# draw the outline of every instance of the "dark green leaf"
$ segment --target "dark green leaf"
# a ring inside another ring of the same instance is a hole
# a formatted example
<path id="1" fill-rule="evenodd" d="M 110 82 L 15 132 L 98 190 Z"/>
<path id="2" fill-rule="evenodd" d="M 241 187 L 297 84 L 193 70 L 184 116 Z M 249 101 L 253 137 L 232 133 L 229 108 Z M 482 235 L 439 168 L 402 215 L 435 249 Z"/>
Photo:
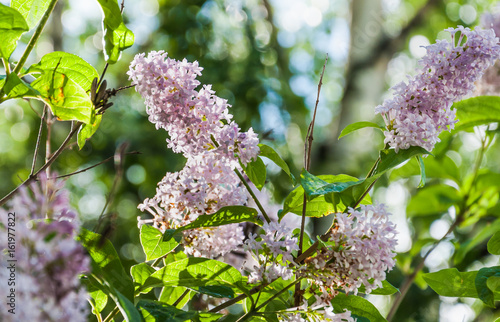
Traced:
<path id="1" fill-rule="evenodd" d="M 197 291 L 197 292 L 211 296 L 219 298 L 234 298 L 234 293 L 233 289 L 227 286 L 215 285 L 211 285 L 213 286 L 207 285 L 209 286 L 201 286 L 195 290 Z"/>
<path id="2" fill-rule="evenodd" d="M 422 155 L 426 155 L 431 153 L 422 148 L 417 146 L 413 146 L 408 149 L 400 149 L 397 154 L 394 149 L 388 149 L 380 151 L 380 161 L 375 171 L 375 174 L 381 174 L 388 170 L 393 168 L 415 156 Z"/>
<path id="3" fill-rule="evenodd" d="M 267 145 L 263 144 L 259 144 L 260 152 L 260 156 L 266 157 L 268 158 L 281 168 L 291 179 L 293 184 L 295 184 L 295 178 L 291 172 L 287 164 L 275 150 L 271 147 Z"/>
<path id="4" fill-rule="evenodd" d="M 17 9 L 25 19 L 30 30 L 36 26 L 42 17 L 49 6 L 50 0 L 11 0 L 11 7 Z"/>
<path id="5" fill-rule="evenodd" d="M 344 128 L 341 133 L 338 139 L 339 139 L 353 132 L 363 128 L 370 127 L 379 129 L 383 131 L 385 130 L 385 128 L 375 123 L 371 122 L 361 121 L 363 122 L 356 122 L 349 125 Z"/>
<path id="6" fill-rule="evenodd" d="M 500 265 L 495 267 L 486 267 L 479 270 L 475 279 L 475 286 L 480 299 L 488 306 L 494 308 L 495 296 L 494 292 L 488 287 L 487 282 L 490 277 L 500 277 Z M 490 283 L 491 287 L 496 287 L 493 279 Z"/>
<path id="7" fill-rule="evenodd" d="M 457 113 L 458 122 L 455 126 L 454 132 L 468 129 L 474 126 L 488 124 L 494 122 L 500 122 L 500 97 L 496 96 L 480 96 L 467 99 L 453 104 L 452 108 L 455 108 Z"/>
<path id="8" fill-rule="evenodd" d="M 242 279 L 241 273 L 233 267 L 227 264 L 214 260 L 203 258 L 187 258 L 187 259 L 176 261 L 171 263 L 152 274 L 146 281 L 144 287 L 173 286 L 182 286 L 190 288 L 213 285 L 234 286 L 238 284 Z"/>
<path id="9" fill-rule="evenodd" d="M 487 247 L 489 253 L 495 255 L 500 255 L 500 231 L 497 231 L 490 239 L 488 242 Z"/>
<path id="10" fill-rule="evenodd" d="M 58 72 L 47 72 L 31 83 L 31 86 L 41 94 L 41 98 L 50 106 L 53 114 L 57 116 L 61 120 L 76 120 L 88 124 L 91 120 L 93 105 L 88 95 L 83 88 L 63 74 Z"/>
<path id="11" fill-rule="evenodd" d="M 383 281 L 382 282 L 382 287 L 371 291 L 369 294 L 374 295 L 390 295 L 395 294 L 399 290 L 387 281 L 385 280 Z M 357 290 L 361 293 L 365 293 L 365 289 L 364 285 L 360 285 L 362 286 Z M 374 281 L 370 281 L 371 284 Z"/>
<path id="12" fill-rule="evenodd" d="M 151 226 L 147 225 L 142 225 L 140 231 L 140 239 L 147 261 L 151 260 L 156 259 L 165 255 L 175 249 L 179 243 L 180 239 L 172 238 L 164 240 L 164 235 L 157 229 Z"/>
<path id="13" fill-rule="evenodd" d="M 461 200 L 459 193 L 455 188 L 444 184 L 436 184 L 438 185 L 427 186 L 425 189 L 419 190 L 417 194 L 411 199 L 407 207 L 407 216 L 411 217 L 418 216 L 423 216 L 439 214 L 446 212 L 450 207 Z"/>
<path id="14" fill-rule="evenodd" d="M 101 6 L 103 13 L 103 28 L 105 45 L 104 52 L 106 63 L 113 64 L 118 61 L 123 50 L 133 45 L 134 41 L 134 35 L 131 30 L 128 29 L 123 22 L 119 5 L 117 0 L 97 0 Z"/>
<path id="15" fill-rule="evenodd" d="M 375 306 L 365 299 L 358 296 L 350 295 L 349 296 L 342 293 L 339 293 L 331 302 L 335 313 L 343 313 L 345 309 L 349 310 L 353 316 L 361 317 L 367 319 L 371 322 L 383 322 L 387 321 L 380 313 Z"/>
<path id="16" fill-rule="evenodd" d="M 455 268 L 450 268 L 448 269 L 444 269 L 436 272 L 424 274 L 423 277 L 430 287 L 439 295 L 451 297 L 465 297 L 478 298 L 478 293 L 475 285 L 475 281 L 478 271 L 464 272 L 460 272 Z"/>
<path id="17" fill-rule="evenodd" d="M 311 217 L 322 217 L 332 213 L 341 212 L 346 209 L 346 205 L 341 199 L 341 195 L 353 194 L 353 189 L 348 189 L 341 194 L 333 193 L 329 193 L 325 195 L 321 195 L 307 202 L 306 216 Z M 279 214 L 280 221 L 289 211 L 297 215 L 302 215 L 304 196 L 304 189 L 302 186 L 298 186 L 285 198 L 283 212 L 282 210 Z M 316 177 L 327 183 L 333 183 L 352 182 L 358 180 L 357 178 L 351 176 L 340 174 L 342 175 L 321 175 Z M 371 202 L 369 195 L 366 195 L 361 204 L 370 204 Z"/>
<path id="18" fill-rule="evenodd" d="M 491 223 L 484 227 L 470 239 L 462 243 L 458 249 L 455 254 L 454 260 L 455 264 L 462 262 L 468 252 L 472 250 L 482 243 L 495 233 L 500 230 L 500 218 Z"/>
<path id="19" fill-rule="evenodd" d="M 44 74 L 53 74 L 54 71 L 63 74 L 81 87 L 86 93 L 90 90 L 93 79 L 99 76 L 94 67 L 78 56 L 70 53 L 56 51 L 48 54 L 44 55 L 39 63 L 31 65 L 27 73 L 31 74 L 35 74 L 39 73 Z"/>
<path id="20" fill-rule="evenodd" d="M 258 212 L 253 208 L 248 207 L 244 206 L 226 206 L 219 209 L 216 213 L 208 215 L 202 215 L 197 218 L 191 223 L 185 226 L 176 229 L 175 233 L 182 231 L 196 228 L 207 227 L 212 227 L 230 224 L 234 223 L 249 222 L 255 223 L 262 226 L 262 222 L 257 217 Z"/>
<path id="21" fill-rule="evenodd" d="M 142 286 L 149 276 L 153 274 L 156 270 L 147 264 L 145 263 L 141 263 L 131 267 L 131 275 L 134 281 L 136 288 L 137 289 Z M 141 293 L 147 293 L 152 289 L 150 288 L 142 290 L 141 289 Z"/>
<path id="22" fill-rule="evenodd" d="M 112 296 L 119 309 L 125 320 L 125 321 L 130 322 L 138 322 L 143 321 L 141 314 L 139 312 L 132 302 L 126 297 L 118 291 L 114 290 L 115 295 Z"/>
<path id="23" fill-rule="evenodd" d="M 80 151 L 84 146 L 87 140 L 90 139 L 95 133 L 99 127 L 102 119 L 102 114 L 97 114 L 95 113 L 95 109 L 92 109 L 91 119 L 89 123 L 90 124 L 83 124 L 80 129 L 78 133 L 77 140 Z"/>
<path id="24" fill-rule="evenodd" d="M 35 90 L 28 84 L 22 81 L 16 74 L 12 73 L 7 76 L 7 78 L 3 88 L 3 92 L 6 96 L 8 98 L 34 97 L 38 96 L 40 94 Z"/>
<path id="25" fill-rule="evenodd" d="M 156 301 L 148 300 L 140 300 L 137 304 L 137 306 L 140 310 L 146 322 L 181 322 L 185 321 L 206 322 L 216 321 L 221 318 L 224 314 L 190 311 L 184 311 L 170 305 Z"/>
<path id="26" fill-rule="evenodd" d="M 307 170 L 303 169 L 300 175 L 300 183 L 304 189 L 309 201 L 316 196 L 324 195 L 330 193 L 337 192 L 341 192 L 354 185 L 359 184 L 359 180 L 355 179 L 351 181 L 345 182 L 337 182 L 329 183 L 309 173 Z"/>
<path id="27" fill-rule="evenodd" d="M 255 185 L 257 189 L 261 190 L 263 187 L 265 183 L 266 179 L 266 167 L 264 163 L 260 157 L 257 157 L 256 160 L 251 162 L 247 164 L 245 168 L 244 167 L 245 172 L 250 180 Z"/>
<path id="28" fill-rule="evenodd" d="M 6 60 L 8 60 L 15 49 L 17 45 L 17 42 L 23 33 L 29 30 L 28 26 L 23 16 L 15 9 L 4 5 L 0 3 L 0 57 L 2 57 Z"/>
<path id="29" fill-rule="evenodd" d="M 117 253 L 110 241 L 98 234 L 82 228 L 78 239 L 88 252 L 92 260 L 92 270 L 94 274 L 106 282 L 130 300 L 133 300 L 134 285 L 131 279 L 125 271 Z"/>

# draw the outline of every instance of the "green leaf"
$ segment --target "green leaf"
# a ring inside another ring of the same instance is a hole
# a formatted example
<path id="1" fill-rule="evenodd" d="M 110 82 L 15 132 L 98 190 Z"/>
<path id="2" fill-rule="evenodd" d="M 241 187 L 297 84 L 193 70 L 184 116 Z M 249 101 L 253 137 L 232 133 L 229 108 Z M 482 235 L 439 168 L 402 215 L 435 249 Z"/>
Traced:
<path id="1" fill-rule="evenodd" d="M 489 253 L 493 255 L 500 255 L 500 231 L 497 231 L 490 239 L 488 242 L 487 247 Z"/>
<path id="2" fill-rule="evenodd" d="M 373 290 L 368 294 L 375 295 L 390 295 L 395 294 L 399 290 L 387 281 L 385 280 L 383 281 L 382 282 L 382 287 Z M 360 285 L 362 286 L 357 290 L 361 293 L 365 293 L 365 289 L 364 285 Z M 371 284 L 374 281 L 370 281 Z"/>
<path id="3" fill-rule="evenodd" d="M 135 287 L 136 290 L 142 286 L 149 276 L 153 274 L 156 270 L 147 264 L 145 263 L 141 263 L 131 267 L 131 275 L 134 281 Z M 142 290 L 141 289 L 141 293 L 147 293 L 152 289 L 150 288 Z"/>
<path id="4" fill-rule="evenodd" d="M 123 22 L 119 5 L 117 0 L 97 0 L 101 6 L 103 13 L 103 27 L 105 47 L 104 52 L 105 59 L 107 63 L 112 64 L 116 63 L 119 59 L 122 51 L 127 48 L 133 45 L 134 41 L 134 35 L 131 30 L 128 29 Z"/>
<path id="5" fill-rule="evenodd" d="M 117 253 L 110 241 L 98 234 L 82 228 L 77 240 L 86 248 L 92 260 L 92 272 L 122 294 L 129 300 L 133 300 L 134 287 L 131 279 L 125 271 Z"/>
<path id="6" fill-rule="evenodd" d="M 453 104 L 452 108 L 456 108 L 457 117 L 459 121 L 455 126 L 454 132 L 468 129 L 474 126 L 488 124 L 494 122 L 500 122 L 500 97 L 496 96 L 480 96 L 467 99 Z"/>
<path id="7" fill-rule="evenodd" d="M 420 182 L 418 186 L 418 188 L 421 188 L 425 186 L 426 178 L 425 167 L 422 156 L 421 155 L 417 155 L 416 158 L 418 162 L 420 170 L 420 175 L 421 177 Z"/>
<path id="8" fill-rule="evenodd" d="M 408 149 L 400 149 L 397 154 L 394 149 L 388 149 L 380 151 L 380 161 L 375 171 L 375 174 L 381 174 L 388 170 L 393 168 L 404 162 L 409 159 L 415 156 L 422 155 L 426 155 L 431 153 L 422 148 L 417 146 L 413 146 Z"/>
<path id="9" fill-rule="evenodd" d="M 340 134 L 341 135 L 337 138 L 339 139 L 353 132 L 363 128 L 370 127 L 380 129 L 381 131 L 385 131 L 386 130 L 384 127 L 372 122 L 369 122 L 363 121 L 361 122 L 356 122 L 349 125 L 344 128 Z"/>
<path id="10" fill-rule="evenodd" d="M 287 164 L 275 150 L 271 147 L 267 145 L 263 144 L 259 144 L 260 153 L 260 157 L 261 156 L 268 158 L 281 168 L 291 179 L 293 184 L 295 184 L 295 179 L 294 175 L 290 172 L 289 166 Z"/>
<path id="11" fill-rule="evenodd" d="M 146 322 L 181 322 L 185 321 L 206 322 L 216 321 L 221 318 L 224 314 L 190 311 L 184 311 L 170 305 L 156 301 L 148 300 L 140 300 L 137 304 L 137 306 L 141 312 Z"/>
<path id="12" fill-rule="evenodd" d="M 147 261 L 151 260 L 156 259 L 165 255 L 175 249 L 179 243 L 180 238 L 171 238 L 164 241 L 164 235 L 157 229 L 151 226 L 147 225 L 142 225 L 140 231 L 140 241 L 146 256 Z"/>
<path id="13" fill-rule="evenodd" d="M 3 87 L 3 92 L 6 96 L 8 98 L 37 97 L 40 94 L 28 84 L 21 80 L 15 73 L 10 73 L 7 77 L 5 83 Z"/>
<path id="14" fill-rule="evenodd" d="M 95 133 L 99 127 L 102 119 L 102 114 L 97 114 L 95 113 L 95 109 L 94 108 L 92 109 L 91 118 L 89 124 L 83 124 L 80 129 L 78 133 L 77 140 L 80 151 L 84 146 L 87 140 L 91 138 Z"/>
<path id="15" fill-rule="evenodd" d="M 307 202 L 306 216 L 311 217 L 322 217 L 332 213 L 341 212 L 346 209 L 345 203 L 341 200 L 340 196 L 348 193 L 352 193 L 352 189 L 348 189 L 341 194 L 335 193 L 329 193 L 325 195 L 321 195 Z M 289 211 L 297 215 L 302 215 L 304 196 L 304 189 L 302 186 L 298 186 L 285 198 L 283 211 L 279 212 L 279 219 L 283 218 Z M 357 178 L 347 175 L 342 174 L 340 175 L 321 175 L 316 177 L 327 183 L 333 183 L 352 182 L 358 180 Z M 371 202 L 369 195 L 366 195 L 361 204 L 370 204 Z"/>
<path id="16" fill-rule="evenodd" d="M 234 293 L 233 289 L 227 286 L 217 285 L 210 285 L 206 286 L 201 286 L 194 290 L 200 293 L 219 298 L 234 298 Z"/>
<path id="17" fill-rule="evenodd" d="M 476 248 L 476 247 L 498 231 L 500 230 L 500 218 L 491 223 L 488 224 L 484 227 L 470 239 L 460 244 L 458 249 L 455 254 L 454 260 L 455 264 L 462 262 L 468 252 Z"/>
<path id="18" fill-rule="evenodd" d="M 244 206 L 226 206 L 219 209 L 216 213 L 208 215 L 202 215 L 197 218 L 191 223 L 187 225 L 181 227 L 175 230 L 175 233 L 191 229 L 205 227 L 212 227 L 230 224 L 235 223 L 247 222 L 251 222 L 262 226 L 262 222 L 258 219 L 257 215 L 258 213 L 256 209 Z"/>
<path id="19" fill-rule="evenodd" d="M 451 268 L 445 269 L 436 272 L 424 274 L 423 277 L 425 281 L 436 293 L 442 296 L 455 297 L 465 297 L 478 298 L 478 293 L 476 288 L 475 281 L 478 271 L 464 272 L 460 272 L 455 268 Z"/>
<path id="20" fill-rule="evenodd" d="M 4 5 L 0 3 L 0 57 L 2 57 L 7 61 L 17 46 L 17 42 L 23 33 L 29 30 L 28 26 L 23 16 L 15 9 Z"/>
<path id="21" fill-rule="evenodd" d="M 444 155 L 440 157 L 432 157 L 422 158 L 425 168 L 426 177 L 433 178 L 440 178 L 452 180 L 459 184 L 462 182 L 460 172 L 454 161 L 448 155 Z M 415 176 L 420 174 L 419 164 L 415 157 L 404 166 L 393 170 L 390 176 L 391 181 L 401 178 L 406 178 L 410 176 Z"/>
<path id="22" fill-rule="evenodd" d="M 449 208 L 459 202 L 461 198 L 458 191 L 453 187 L 443 184 L 435 184 L 437 185 L 428 186 L 424 189 L 418 191 L 416 195 L 411 199 L 407 207 L 407 217 L 424 216 L 439 214 L 446 212 Z"/>
<path id="23" fill-rule="evenodd" d="M 487 282 L 490 277 L 500 277 L 500 265 L 495 267 L 486 267 L 479 270 L 475 279 L 475 285 L 480 299 L 488 306 L 494 308 L 495 296 L 494 292 L 488 287 Z M 493 287 L 495 286 L 494 279 L 489 283 Z"/>
<path id="24" fill-rule="evenodd" d="M 260 157 L 257 157 L 256 160 L 249 163 L 244 168 L 245 172 L 250 180 L 257 188 L 257 189 L 262 190 L 266 180 L 266 167 L 264 163 Z"/>
<path id="25" fill-rule="evenodd" d="M 117 295 L 112 295 L 113 298 L 125 320 L 125 321 L 130 322 L 138 322 L 143 320 L 141 315 L 137 309 L 131 301 L 125 296 L 115 289 L 114 292 Z"/>
<path id="26" fill-rule="evenodd" d="M 11 0 L 11 7 L 17 9 L 25 19 L 30 30 L 36 26 L 42 17 L 49 6 L 50 0 Z"/>
<path id="27" fill-rule="evenodd" d="M 188 258 L 171 263 L 157 271 L 148 278 L 144 284 L 144 287 L 175 286 L 181 286 L 191 288 L 216 285 L 228 286 L 236 286 L 242 279 L 241 273 L 233 267 L 227 264 L 215 260 L 203 258 Z"/>
<path id="28" fill-rule="evenodd" d="M 102 312 L 106 306 L 108 301 L 108 295 L 103 291 L 89 279 L 85 278 L 86 279 L 82 279 L 87 288 L 87 290 L 94 302 L 94 306 L 97 311 L 98 312 Z"/>
<path id="29" fill-rule="evenodd" d="M 183 299 L 175 306 L 180 309 L 184 307 L 187 303 L 195 294 L 195 292 L 184 287 L 178 286 L 173 287 L 163 287 L 158 299 L 159 301 L 167 304 L 172 305 L 181 297 L 187 289 L 189 293 L 183 297 Z"/>
<path id="30" fill-rule="evenodd" d="M 94 67 L 78 56 L 70 53 L 56 51 L 48 54 L 44 55 L 39 63 L 31 65 L 27 72 L 28 74 L 52 74 L 56 71 L 61 74 L 63 74 L 81 87 L 87 93 L 91 88 L 92 81 L 99 76 Z"/>
<path id="31" fill-rule="evenodd" d="M 304 189 L 305 193 L 309 200 L 317 196 L 324 195 L 330 193 L 337 192 L 341 192 L 354 185 L 359 184 L 359 179 L 354 179 L 353 181 L 343 182 L 337 182 L 329 183 L 309 173 L 307 170 L 303 169 L 300 175 L 300 183 Z"/>
<path id="32" fill-rule="evenodd" d="M 354 317 L 359 317 L 368 319 L 371 322 L 383 322 L 387 321 L 380 313 L 375 306 L 365 299 L 358 296 L 350 295 L 349 296 L 342 293 L 339 293 L 331 302 L 335 313 L 343 313 L 345 309 L 349 310 Z"/>
<path id="33" fill-rule="evenodd" d="M 40 93 L 43 101 L 49 105 L 53 114 L 61 120 L 76 120 L 88 124 L 91 120 L 93 105 L 88 94 L 79 85 L 62 73 L 50 71 L 44 74 L 31 83 L 32 87 Z"/>

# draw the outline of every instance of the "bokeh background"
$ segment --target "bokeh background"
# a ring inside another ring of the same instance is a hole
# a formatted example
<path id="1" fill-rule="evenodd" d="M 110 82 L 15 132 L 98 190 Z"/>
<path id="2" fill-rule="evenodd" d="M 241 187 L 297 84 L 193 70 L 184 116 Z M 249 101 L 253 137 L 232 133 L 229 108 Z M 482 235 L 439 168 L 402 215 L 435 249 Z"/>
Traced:
<path id="1" fill-rule="evenodd" d="M 482 12 L 494 9 L 495 1 L 485 0 L 454 1 L 418 0 L 143 0 L 125 1 L 124 20 L 135 35 L 135 45 L 124 52 L 119 62 L 109 67 L 105 77 L 111 88 L 130 85 L 126 73 L 134 54 L 162 49 L 175 59 L 197 60 L 204 69 L 201 83 L 213 85 L 218 95 L 229 101 L 234 118 L 244 130 L 251 126 L 261 135 L 261 141 L 276 148 L 297 175 L 303 165 L 304 137 L 314 109 L 320 72 L 328 54 L 315 129 L 311 172 L 317 175 L 346 173 L 361 178 L 367 173 L 383 145 L 383 135 L 371 129 L 365 129 L 338 140 L 341 129 L 353 121 L 372 121 L 382 124 L 382 119 L 374 115 L 374 108 L 390 95 L 389 88 L 413 73 L 419 58 L 425 54 L 424 46 L 449 35 L 442 30 L 459 25 L 476 26 Z M 144 259 L 138 238 L 137 217 L 141 215 L 136 205 L 155 194 L 156 183 L 168 172 L 183 168 L 184 159 L 165 148 L 166 133 L 155 129 L 148 121 L 142 99 L 130 88 L 113 98 L 114 105 L 105 113 L 100 129 L 80 152 L 76 146 L 64 153 L 51 168 L 60 174 L 66 174 L 92 165 L 114 155 L 121 144 L 128 143 L 127 151 L 140 151 L 139 155 L 126 155 L 122 168 L 112 161 L 69 178 L 67 182 L 74 207 L 78 209 L 85 228 L 94 229 L 109 196 L 114 200 L 104 211 L 105 222 L 97 228 L 111 239 L 127 268 Z M 44 54 L 58 49 L 82 56 L 101 73 L 103 69 L 101 11 L 96 1 L 60 1 L 28 64 L 38 62 Z M 10 101 L 0 106 L 0 194 L 5 195 L 29 175 L 42 107 L 38 102 Z M 389 204 L 400 231 L 398 266 L 389 276 L 389 281 L 398 286 L 407 267 L 425 244 L 440 238 L 450 225 L 445 217 L 428 217 L 423 223 L 406 220 L 406 204 L 416 189 L 415 178 L 399 179 L 393 174 L 394 180 L 381 179 L 371 197 Z M 491 321 L 500 314 L 492 309 L 485 309 L 478 301 L 453 298 L 441 298 L 421 283 L 413 286 L 394 321 Z M 463 173 L 469 169 L 479 142 L 473 132 L 454 141 L 450 156 Z M 276 202 L 280 203 L 291 189 L 287 177 L 275 166 L 269 163 L 270 182 L 267 187 Z M 444 242 L 428 260 L 425 272 L 449 267 L 455 247 L 452 242 Z M 498 258 L 486 256 L 486 246 L 483 242 L 460 263 L 459 270 L 497 264 Z M 51 136 L 51 151 L 55 150 L 67 133 L 70 124 L 56 123 Z M 482 164 L 498 172 L 498 147 L 494 145 Z M 368 296 L 383 313 L 388 311 L 391 298 L 380 296 Z M 12 59 L 19 58 L 32 34 L 25 34 Z M 311 236 L 321 232 L 322 219 L 309 222 Z M 456 239 L 464 241 L 478 232 L 462 231 Z M 112 190 L 117 174 L 122 176 L 118 186 Z"/>

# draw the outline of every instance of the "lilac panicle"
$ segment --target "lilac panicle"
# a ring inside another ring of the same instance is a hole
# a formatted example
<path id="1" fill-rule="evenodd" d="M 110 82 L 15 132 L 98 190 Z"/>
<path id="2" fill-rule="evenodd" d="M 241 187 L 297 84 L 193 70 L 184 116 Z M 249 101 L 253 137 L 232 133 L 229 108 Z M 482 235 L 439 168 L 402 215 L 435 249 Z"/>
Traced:
<path id="1" fill-rule="evenodd" d="M 168 145 L 174 152 L 183 154 L 187 159 L 186 165 L 181 171 L 167 174 L 158 184 L 156 196 L 145 200 L 138 208 L 142 211 L 146 211 L 153 215 L 153 219 L 139 220 L 139 225 L 150 223 L 161 231 L 186 225 L 196 219 L 199 215 L 212 214 L 224 206 L 246 204 L 247 194 L 233 170 L 240 168 L 239 161 L 245 165 L 255 159 L 259 152 L 257 136 L 251 128 L 244 133 L 233 120 L 226 100 L 216 96 L 210 85 L 205 85 L 197 91 L 200 83 L 196 78 L 201 75 L 202 69 L 197 62 L 179 61 L 167 57 L 166 52 L 152 52 L 147 54 L 138 54 L 131 63 L 128 75 L 145 101 L 150 121 L 159 129 L 164 129 L 169 133 Z M 237 223 L 223 227 L 191 230 L 184 233 L 184 245 L 187 252 L 196 256 L 215 257 L 225 254 L 243 242 L 243 231 Z"/>
<path id="2" fill-rule="evenodd" d="M 326 298 L 325 303 L 338 294 L 338 289 L 342 289 L 346 292 L 352 292 L 356 294 L 359 287 L 364 286 L 367 294 L 380 286 L 386 276 L 386 272 L 391 270 L 394 266 L 395 248 L 397 242 L 395 237 L 397 233 L 394 224 L 389 221 L 389 214 L 384 204 L 376 204 L 372 205 L 362 205 L 360 211 L 349 208 L 348 213 L 335 213 L 334 227 L 329 234 L 330 246 L 320 248 L 317 255 L 306 260 L 306 265 L 300 269 L 304 276 L 312 279 L 325 295 L 330 294 Z"/>
<path id="3" fill-rule="evenodd" d="M 476 84 L 477 90 L 476 88 L 475 96 L 484 95 L 491 95 L 500 96 L 500 63 L 498 60 L 494 65 L 488 68 L 485 72 L 483 76 Z M 480 26 L 485 29 L 493 29 L 497 37 L 500 37 L 500 4 L 498 4 L 495 9 L 493 13 L 484 13 L 481 17 L 481 22 Z"/>
<path id="4" fill-rule="evenodd" d="M 492 29 L 484 30 L 480 28 L 473 30 L 460 26 L 455 29 L 451 28 L 446 30 L 452 35 L 451 42 L 446 40 L 437 40 L 435 44 L 426 47 L 427 53 L 420 62 L 420 68 L 415 76 L 409 77 L 408 83 L 402 82 L 393 87 L 394 97 L 386 100 L 376 108 L 376 113 L 383 115 L 387 128 L 384 142 L 397 151 L 401 149 L 407 149 L 411 146 L 419 146 L 431 151 L 439 140 L 438 136 L 444 130 L 450 130 L 454 127 L 456 114 L 451 108 L 452 104 L 474 91 L 474 82 L 478 80 L 487 68 L 492 65 L 500 56 L 500 45 Z"/>
<path id="5" fill-rule="evenodd" d="M 90 260 L 82 246 L 74 239 L 80 228 L 76 212 L 69 205 L 68 191 L 63 189 L 63 183 L 41 176 L 39 183 L 33 183 L 26 187 L 22 187 L 18 194 L 8 204 L 8 209 L 0 208 L 0 239 L 6 241 L 8 236 L 14 236 L 15 242 L 15 251 L 9 253 L 7 247 L 1 256 L 3 263 L 12 258 L 16 260 L 15 294 L 17 306 L 15 315 L 9 313 L 5 310 L 0 310 L 0 320 L 5 321 L 87 321 L 87 316 L 89 312 L 87 300 L 89 296 L 86 290 L 80 283 L 79 274 L 89 271 Z M 7 269 L 1 269 L 0 274 L 0 281 L 5 284 L 0 287 L 0 294 L 5 300 L 10 288 L 6 286 L 9 276 L 4 275 L 10 273 Z M 15 217 L 15 227 L 8 219 Z"/>

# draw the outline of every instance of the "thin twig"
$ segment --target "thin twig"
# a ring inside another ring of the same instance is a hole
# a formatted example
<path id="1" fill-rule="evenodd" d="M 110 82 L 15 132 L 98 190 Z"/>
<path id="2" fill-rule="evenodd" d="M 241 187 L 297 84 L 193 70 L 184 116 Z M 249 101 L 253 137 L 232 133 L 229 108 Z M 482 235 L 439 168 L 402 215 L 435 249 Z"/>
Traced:
<path id="1" fill-rule="evenodd" d="M 271 220 L 267 214 L 263 207 L 251 188 L 248 184 L 243 176 L 240 171 L 236 168 L 234 170 L 237 175 L 240 179 L 240 180 L 244 185 L 256 204 L 259 209 L 267 222 L 269 223 L 272 221 Z"/>
<path id="2" fill-rule="evenodd" d="M 68 143 L 73 136 L 78 130 L 82 124 L 81 122 L 77 122 L 61 145 L 39 170 L 34 174 L 30 176 L 22 183 L 9 193 L 0 200 L 0 207 L 2 206 L 16 194 L 21 187 L 30 183 L 36 180 L 37 176 L 42 172 L 46 170 L 59 156 L 65 149 Z"/>
<path id="3" fill-rule="evenodd" d="M 180 296 L 172 305 L 175 307 L 177 307 L 177 306 L 187 294 L 191 291 L 190 289 L 186 289 Z"/>
<path id="4" fill-rule="evenodd" d="M 67 174 L 49 178 L 50 179 L 58 179 L 68 177 L 85 172 L 100 165 L 110 161 L 114 159 L 115 156 L 111 156 L 93 165 L 83 169 Z M 132 155 L 141 154 L 141 152 L 137 151 L 134 151 L 130 152 L 124 153 L 124 155 Z"/>
<path id="5" fill-rule="evenodd" d="M 307 171 L 309 171 L 311 162 L 311 155 L 312 149 L 313 135 L 317 111 L 323 78 L 328 58 L 327 54 L 325 60 L 318 85 L 317 96 L 312 120 L 308 128 L 308 131 L 305 139 L 304 150 L 304 166 Z M 300 231 L 299 240 L 299 245 L 298 256 L 302 255 L 302 249 L 305 227 L 305 222 L 307 206 L 307 199 L 306 194 L 304 194 L 303 203 Z M 295 288 L 295 306 L 299 306 L 301 301 L 302 301 L 300 293 L 300 286 L 298 283 Z"/>
<path id="6" fill-rule="evenodd" d="M 36 163 L 39 149 L 42 133 L 43 124 L 44 124 L 47 107 L 47 106 L 45 103 L 44 106 L 41 118 L 36 144 L 31 168 L 30 175 L 31 176 L 34 174 L 35 170 Z"/>

